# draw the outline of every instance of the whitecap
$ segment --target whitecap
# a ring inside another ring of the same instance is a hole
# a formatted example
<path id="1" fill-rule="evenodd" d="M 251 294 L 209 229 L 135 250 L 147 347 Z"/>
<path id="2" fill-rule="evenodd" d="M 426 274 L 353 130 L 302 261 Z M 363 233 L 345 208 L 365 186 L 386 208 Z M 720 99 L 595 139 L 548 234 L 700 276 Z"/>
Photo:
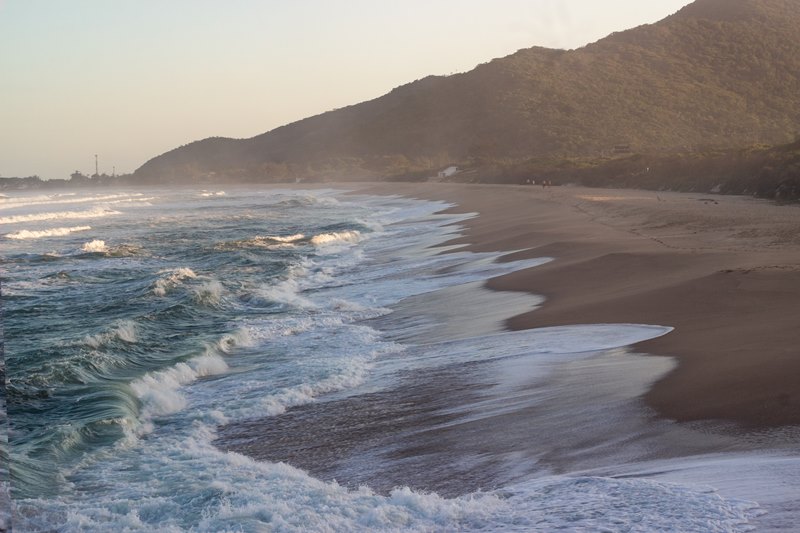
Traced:
<path id="1" fill-rule="evenodd" d="M 157 279 L 152 290 L 153 294 L 157 296 L 164 296 L 184 279 L 193 279 L 197 278 L 197 274 L 192 269 L 185 267 L 181 267 L 179 268 L 159 271 L 158 274 L 167 274 Z"/>
<path id="2" fill-rule="evenodd" d="M 13 224 L 25 222 L 52 220 L 77 219 L 98 218 L 121 214 L 120 212 L 105 208 L 100 207 L 96 207 L 91 209 L 83 211 L 74 211 L 52 212 L 39 213 L 23 215 L 16 215 L 0 217 L 0 224 Z"/>
<path id="3" fill-rule="evenodd" d="M 169 368 L 157 371 L 149 372 L 140 378 L 131 382 L 130 386 L 137 398 L 141 399 L 143 406 L 139 417 L 143 423 L 139 429 L 139 433 L 147 433 L 153 430 L 152 421 L 154 417 L 169 415 L 184 409 L 187 404 L 187 400 L 181 392 L 180 388 L 194 382 L 199 378 L 221 374 L 228 370 L 228 365 L 220 355 L 209 352 L 203 355 L 192 358 L 184 362 L 180 362 Z"/>
<path id="4" fill-rule="evenodd" d="M 113 203 L 122 199 L 126 199 L 129 201 L 136 201 L 135 198 L 143 195 L 140 193 L 122 193 L 118 194 L 111 194 L 90 196 L 75 198 L 69 198 L 75 194 L 70 194 L 30 197 L 9 199 L 0 204 L 0 208 L 15 208 L 28 207 L 42 205 L 58 205 L 88 203 L 94 202 Z"/>
<path id="5" fill-rule="evenodd" d="M 350 231 L 324 233 L 313 236 L 309 241 L 315 246 L 321 246 L 335 244 L 351 244 L 359 242 L 362 238 L 361 232 L 354 230 Z"/>
<path id="6" fill-rule="evenodd" d="M 13 233 L 6 234 L 6 238 L 19 240 L 36 239 L 48 237 L 52 237 L 65 236 L 75 232 L 86 231 L 91 230 L 91 226 L 75 226 L 71 227 L 62 227 L 43 230 L 23 230 Z"/>
<path id="7" fill-rule="evenodd" d="M 83 343 L 95 349 L 99 349 L 109 343 L 117 340 L 132 344 L 137 342 L 138 338 L 138 328 L 136 324 L 133 320 L 120 320 L 109 330 L 105 332 L 93 335 L 88 335 L 83 339 Z"/>
<path id="8" fill-rule="evenodd" d="M 83 244 L 81 251 L 88 253 L 104 253 L 108 251 L 105 241 L 96 239 L 89 242 Z"/>
<path id="9" fill-rule="evenodd" d="M 215 306 L 219 304 L 225 291 L 224 286 L 218 280 L 209 280 L 193 288 L 195 302 L 202 305 Z"/>

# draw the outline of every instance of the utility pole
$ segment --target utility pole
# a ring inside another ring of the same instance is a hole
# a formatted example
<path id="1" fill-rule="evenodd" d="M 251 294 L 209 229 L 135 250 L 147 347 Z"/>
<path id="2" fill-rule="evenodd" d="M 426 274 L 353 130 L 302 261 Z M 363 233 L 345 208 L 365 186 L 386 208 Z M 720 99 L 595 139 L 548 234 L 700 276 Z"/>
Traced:
<path id="1" fill-rule="evenodd" d="M 99 176 L 98 165 L 98 156 L 99 155 L 95 154 L 95 175 L 96 177 Z"/>

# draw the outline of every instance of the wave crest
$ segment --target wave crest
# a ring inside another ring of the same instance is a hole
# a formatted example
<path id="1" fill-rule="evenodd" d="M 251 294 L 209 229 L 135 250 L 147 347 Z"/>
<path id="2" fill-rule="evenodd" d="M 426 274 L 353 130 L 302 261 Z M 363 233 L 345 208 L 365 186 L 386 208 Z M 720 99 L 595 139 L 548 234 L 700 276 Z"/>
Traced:
<path id="1" fill-rule="evenodd" d="M 360 232 L 356 230 L 350 230 L 348 231 L 325 233 L 316 235 L 310 239 L 310 243 L 315 246 L 322 246 L 334 244 L 353 244 L 358 242 L 363 238 Z"/>
<path id="2" fill-rule="evenodd" d="M 91 230 L 91 226 L 76 226 L 72 227 L 62 227 L 45 230 L 23 230 L 13 233 L 6 234 L 6 238 L 18 240 L 36 239 L 50 237 L 65 236 L 75 232 L 86 231 Z"/>
<path id="3" fill-rule="evenodd" d="M 122 341 L 126 343 L 132 344 L 137 342 L 137 326 L 135 322 L 131 320 L 121 320 L 112 329 L 106 332 L 94 335 L 89 335 L 83 338 L 83 343 L 92 348 L 97 349 L 107 345 L 112 342 L 117 341 Z"/>
<path id="4" fill-rule="evenodd" d="M 91 209 L 82 211 L 72 211 L 50 212 L 0 217 L 0 224 L 13 224 L 27 222 L 68 219 L 99 218 L 108 216 L 122 214 L 118 211 L 101 207 L 96 207 Z"/>
<path id="5" fill-rule="evenodd" d="M 88 253 L 104 253 L 108 251 L 105 241 L 96 239 L 89 242 L 83 244 L 81 251 Z"/>
<path id="6" fill-rule="evenodd" d="M 181 267 L 175 269 L 159 271 L 159 274 L 167 274 L 169 275 L 159 278 L 155 283 L 152 292 L 157 296 L 164 296 L 172 289 L 179 284 L 185 279 L 193 279 L 197 278 L 197 274 L 192 269 L 185 267 Z"/>

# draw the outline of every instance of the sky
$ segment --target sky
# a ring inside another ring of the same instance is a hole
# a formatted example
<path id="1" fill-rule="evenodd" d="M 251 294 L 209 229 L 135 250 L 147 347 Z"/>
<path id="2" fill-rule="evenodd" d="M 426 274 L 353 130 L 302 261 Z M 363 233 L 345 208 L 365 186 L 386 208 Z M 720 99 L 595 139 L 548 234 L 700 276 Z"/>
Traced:
<path id="1" fill-rule="evenodd" d="M 591 43 L 613 32 L 658 21 L 691 2 L 682 0 L 299 0 L 0 0 L 0 177 L 39 175 L 43 179 L 66 178 L 76 170 L 92 174 L 97 153 L 100 173 L 130 173 L 151 158 L 189 142 L 212 136 L 247 138 L 300 119 L 381 96 L 393 88 L 424 77 L 468 71 L 479 64 L 531 46 L 572 49 Z"/>

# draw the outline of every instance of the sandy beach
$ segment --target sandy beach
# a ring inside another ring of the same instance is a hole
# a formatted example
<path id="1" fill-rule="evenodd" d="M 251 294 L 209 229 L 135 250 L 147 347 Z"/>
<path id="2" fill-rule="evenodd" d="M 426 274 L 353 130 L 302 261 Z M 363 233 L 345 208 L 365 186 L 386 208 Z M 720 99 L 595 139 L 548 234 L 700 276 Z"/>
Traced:
<path id="1" fill-rule="evenodd" d="M 569 187 L 495 186 L 432 183 L 428 184 L 388 184 L 368 188 L 368 192 L 389 193 L 454 202 L 454 212 L 474 212 L 480 215 L 467 221 L 463 237 L 447 244 L 464 244 L 472 251 L 516 251 L 506 258 L 550 256 L 553 262 L 491 280 L 487 287 L 501 291 L 527 291 L 547 298 L 541 308 L 509 319 L 506 326 L 513 330 L 560 325 L 595 323 L 643 323 L 675 327 L 671 334 L 637 345 L 639 351 L 676 358 L 678 367 L 657 382 L 645 396 L 646 402 L 664 418 L 677 421 L 722 420 L 751 429 L 800 424 L 800 354 L 798 350 L 800 309 L 800 208 L 746 197 Z"/>
<path id="2" fill-rule="evenodd" d="M 408 251 L 444 261 L 445 268 L 421 271 L 419 276 L 447 276 L 461 268 L 507 268 L 507 272 L 398 299 L 389 312 L 361 323 L 404 348 L 379 358 L 364 384 L 281 412 L 219 425 L 214 446 L 268 463 L 287 463 L 323 481 L 391 497 L 398 486 L 451 499 L 495 490 L 508 495 L 533 480 L 584 483 L 599 479 L 633 479 L 635 483 L 664 482 L 713 487 L 722 496 L 755 502 L 767 513 L 752 521 L 762 531 L 779 531 L 796 522 L 798 408 L 797 303 L 800 290 L 800 211 L 797 206 L 781 206 L 751 198 L 634 191 L 451 184 L 348 184 L 350 193 L 436 200 L 454 206 L 424 221 L 445 230 L 433 243 Z M 597 344 L 610 332 L 650 339 Z M 569 339 L 569 349 L 558 350 L 559 339 Z"/>

